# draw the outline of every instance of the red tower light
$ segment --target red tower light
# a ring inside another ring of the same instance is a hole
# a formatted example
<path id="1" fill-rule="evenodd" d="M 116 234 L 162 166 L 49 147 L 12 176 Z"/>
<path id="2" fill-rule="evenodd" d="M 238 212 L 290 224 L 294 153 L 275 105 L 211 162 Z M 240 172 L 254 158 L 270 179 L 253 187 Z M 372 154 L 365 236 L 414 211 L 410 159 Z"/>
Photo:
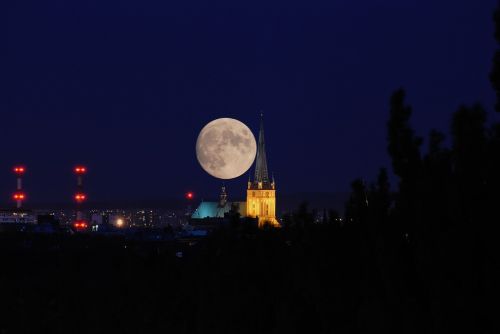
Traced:
<path id="1" fill-rule="evenodd" d="M 76 202 L 81 203 L 85 201 L 86 199 L 86 195 L 83 193 L 78 193 L 76 194 L 75 194 L 74 198 Z"/>
<path id="2" fill-rule="evenodd" d="M 87 228 L 88 226 L 87 222 L 84 220 L 78 220 L 74 222 L 73 226 L 78 230 L 83 230 Z"/>
<path id="3" fill-rule="evenodd" d="M 22 175 L 26 172 L 26 168 L 23 166 L 17 166 L 13 168 L 14 173 L 18 175 Z"/>
<path id="4" fill-rule="evenodd" d="M 22 201 L 26 199 L 26 195 L 22 192 L 17 192 L 13 194 L 13 199 L 17 201 Z"/>
<path id="5" fill-rule="evenodd" d="M 83 166 L 78 166 L 74 168 L 74 172 L 79 175 L 85 174 L 87 170 L 87 168 Z"/>
<path id="6" fill-rule="evenodd" d="M 193 192 L 190 192 L 186 193 L 186 197 L 189 201 L 190 200 L 194 198 L 194 194 Z"/>

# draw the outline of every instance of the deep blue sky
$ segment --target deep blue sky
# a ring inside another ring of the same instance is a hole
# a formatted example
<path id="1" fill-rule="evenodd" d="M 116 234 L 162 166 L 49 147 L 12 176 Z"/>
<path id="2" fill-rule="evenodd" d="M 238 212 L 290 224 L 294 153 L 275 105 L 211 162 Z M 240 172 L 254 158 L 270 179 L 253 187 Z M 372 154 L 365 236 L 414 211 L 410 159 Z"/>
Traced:
<path id="1" fill-rule="evenodd" d="M 199 130 L 208 122 L 219 117 L 233 117 L 241 120 L 257 131 L 259 110 L 265 110 L 269 166 L 275 173 L 280 191 L 286 193 L 306 191 L 346 191 L 352 179 L 359 176 L 372 179 L 380 166 L 389 166 L 385 137 L 389 95 L 398 87 L 404 86 L 415 111 L 413 123 L 419 134 L 425 135 L 432 126 L 447 131 L 451 113 L 462 103 L 481 102 L 491 111 L 494 97 L 487 78 L 494 49 L 492 16 L 495 0 L 385 0 L 179 1 L 141 0 L 37 1 L 14 1 L 2 6 L 2 30 L 7 34 L 2 40 L 0 86 L 0 206 L 6 205 L 15 183 L 9 169 L 16 162 L 24 162 L 30 170 L 25 183 L 33 202 L 65 201 L 73 190 L 72 166 L 78 162 L 88 164 L 90 171 L 87 181 L 90 198 L 98 201 L 177 197 L 192 188 L 202 198 L 218 193 L 220 183 L 198 167 L 194 147 Z M 237 197 L 243 194 L 246 181 L 244 177 L 228 182 L 230 194 Z"/>

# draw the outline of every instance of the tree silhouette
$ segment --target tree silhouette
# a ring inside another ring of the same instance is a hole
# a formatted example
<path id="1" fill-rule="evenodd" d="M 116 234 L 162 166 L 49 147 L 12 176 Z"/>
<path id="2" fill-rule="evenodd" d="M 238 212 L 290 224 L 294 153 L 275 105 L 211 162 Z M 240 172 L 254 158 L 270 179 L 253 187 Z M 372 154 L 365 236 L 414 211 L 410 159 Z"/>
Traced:
<path id="1" fill-rule="evenodd" d="M 355 179 L 351 184 L 351 188 L 352 192 L 348 201 L 345 208 L 346 222 L 350 224 L 361 224 L 365 222 L 367 217 L 368 211 L 368 205 L 367 190 L 364 183 L 362 179 Z"/>
<path id="2" fill-rule="evenodd" d="M 403 233 L 410 234 L 414 237 L 416 226 L 420 212 L 420 185 L 422 173 L 422 164 L 420 150 L 422 139 L 414 135 L 414 132 L 409 123 L 412 112 L 412 108 L 405 104 L 405 98 L 406 92 L 402 89 L 398 89 L 392 96 L 390 102 L 390 113 L 389 120 L 387 124 L 388 132 L 388 151 L 392 161 L 393 172 L 399 177 L 399 191 L 396 198 L 395 209 L 395 214 L 401 222 L 401 228 Z"/>
<path id="3" fill-rule="evenodd" d="M 471 108 L 463 106 L 454 114 L 452 124 L 453 148 L 453 163 L 457 189 L 458 199 L 458 223 L 470 225 L 473 221 L 473 216 L 480 212 L 482 200 L 484 199 L 484 191 L 486 159 L 485 160 L 486 138 L 485 128 L 486 114 L 484 110 L 481 106 L 477 105 Z"/>

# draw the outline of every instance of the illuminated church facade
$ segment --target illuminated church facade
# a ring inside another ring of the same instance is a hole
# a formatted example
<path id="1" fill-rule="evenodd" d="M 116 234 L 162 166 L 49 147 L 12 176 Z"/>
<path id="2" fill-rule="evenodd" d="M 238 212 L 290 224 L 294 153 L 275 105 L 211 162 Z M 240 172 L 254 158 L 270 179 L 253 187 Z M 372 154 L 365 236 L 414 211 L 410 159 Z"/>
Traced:
<path id="1" fill-rule="evenodd" d="M 225 187 L 223 185 L 219 202 L 202 202 L 192 215 L 192 219 L 197 220 L 211 218 L 211 219 L 224 218 L 226 214 L 230 212 L 231 209 L 236 207 L 242 217 L 247 217 L 257 219 L 259 227 L 263 227 L 266 224 L 276 227 L 281 226 L 276 218 L 276 184 L 273 176 L 272 181 L 269 177 L 265 144 L 263 119 L 261 118 L 258 146 L 255 167 L 254 180 L 249 179 L 247 187 L 247 197 L 246 202 L 231 202 L 227 201 L 227 195 Z"/>
<path id="2" fill-rule="evenodd" d="M 261 227 L 267 223 L 279 228 L 279 224 L 276 218 L 276 184 L 274 178 L 270 180 L 268 171 L 264 132 L 263 120 L 261 116 L 261 121 L 259 135 L 259 139 L 257 151 L 255 171 L 254 180 L 249 180 L 247 190 L 246 213 L 247 216 L 253 218 L 258 218 L 259 227 Z"/>

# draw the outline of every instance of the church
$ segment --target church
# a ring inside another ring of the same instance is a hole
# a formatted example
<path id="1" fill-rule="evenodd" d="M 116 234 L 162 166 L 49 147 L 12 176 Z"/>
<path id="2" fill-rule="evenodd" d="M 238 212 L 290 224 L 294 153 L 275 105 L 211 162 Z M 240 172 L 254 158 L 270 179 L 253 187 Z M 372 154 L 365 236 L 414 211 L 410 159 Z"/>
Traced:
<path id="1" fill-rule="evenodd" d="M 242 217 L 258 218 L 258 224 L 260 228 L 267 224 L 277 227 L 281 226 L 276 218 L 276 184 L 274 178 L 270 179 L 268 171 L 265 145 L 264 128 L 263 119 L 261 114 L 261 119 L 258 143 L 255 167 L 255 172 L 253 181 L 249 179 L 247 187 L 247 198 L 246 202 L 229 202 L 227 196 L 225 186 L 222 187 L 219 202 L 202 202 L 192 215 L 192 219 L 197 220 L 211 218 L 224 218 L 227 213 L 234 207 L 238 209 L 238 211 Z"/>

